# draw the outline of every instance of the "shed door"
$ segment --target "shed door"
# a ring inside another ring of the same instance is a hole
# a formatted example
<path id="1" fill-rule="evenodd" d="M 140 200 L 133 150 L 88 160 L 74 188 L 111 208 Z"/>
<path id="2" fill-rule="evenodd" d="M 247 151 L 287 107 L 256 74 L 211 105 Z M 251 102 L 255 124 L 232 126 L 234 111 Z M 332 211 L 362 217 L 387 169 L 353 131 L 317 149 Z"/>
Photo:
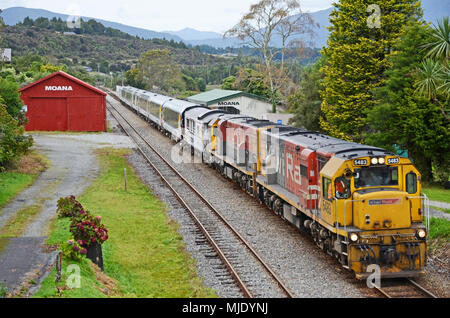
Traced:
<path id="1" fill-rule="evenodd" d="M 67 131 L 67 119 L 66 98 L 32 98 L 31 103 L 28 107 L 27 116 L 29 120 L 26 129 L 28 131 Z"/>
<path id="2" fill-rule="evenodd" d="M 68 98 L 69 125 L 69 131 L 101 131 L 105 130 L 105 116 L 103 106 L 101 102 L 101 98 L 95 97 L 85 97 L 81 98 Z"/>

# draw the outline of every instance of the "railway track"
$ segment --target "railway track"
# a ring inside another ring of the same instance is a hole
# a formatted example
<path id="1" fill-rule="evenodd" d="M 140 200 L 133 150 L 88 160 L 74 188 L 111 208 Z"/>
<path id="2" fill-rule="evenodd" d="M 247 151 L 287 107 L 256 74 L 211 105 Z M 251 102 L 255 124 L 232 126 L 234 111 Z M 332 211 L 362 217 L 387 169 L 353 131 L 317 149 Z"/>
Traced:
<path id="1" fill-rule="evenodd" d="M 210 203 L 150 144 L 146 140 L 121 112 L 108 102 L 107 108 L 123 130 L 136 144 L 138 150 L 147 162 L 161 178 L 190 215 L 197 227 L 202 233 L 205 239 L 214 250 L 214 254 L 209 257 L 219 257 L 228 270 L 245 297 L 286 297 L 291 298 L 295 296 L 273 270 L 240 234 L 225 220 L 217 209 Z"/>
<path id="2" fill-rule="evenodd" d="M 389 298 L 439 298 L 433 294 L 429 291 L 424 288 L 414 281 L 406 278 L 407 279 L 393 279 L 381 280 L 381 287 L 374 286 L 377 291 L 383 296 Z"/>

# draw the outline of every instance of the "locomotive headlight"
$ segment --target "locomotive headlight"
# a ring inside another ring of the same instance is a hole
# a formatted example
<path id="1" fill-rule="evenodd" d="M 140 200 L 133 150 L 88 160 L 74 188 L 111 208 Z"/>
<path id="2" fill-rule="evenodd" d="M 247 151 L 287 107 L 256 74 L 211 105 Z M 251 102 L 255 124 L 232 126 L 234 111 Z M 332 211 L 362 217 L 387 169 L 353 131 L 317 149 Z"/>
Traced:
<path id="1" fill-rule="evenodd" d="M 425 238 L 426 236 L 426 231 L 422 229 L 419 229 L 417 232 L 417 236 L 420 238 Z"/>
<path id="2" fill-rule="evenodd" d="M 378 163 L 380 164 L 384 164 L 385 163 L 385 159 L 382 157 L 380 158 L 378 158 Z"/>
<path id="3" fill-rule="evenodd" d="M 351 241 L 356 242 L 358 239 L 359 238 L 357 234 L 355 233 L 351 233 L 350 236 L 349 235 Z"/>
<path id="4" fill-rule="evenodd" d="M 372 164 L 377 164 L 378 162 L 378 158 L 372 158 L 371 161 Z"/>

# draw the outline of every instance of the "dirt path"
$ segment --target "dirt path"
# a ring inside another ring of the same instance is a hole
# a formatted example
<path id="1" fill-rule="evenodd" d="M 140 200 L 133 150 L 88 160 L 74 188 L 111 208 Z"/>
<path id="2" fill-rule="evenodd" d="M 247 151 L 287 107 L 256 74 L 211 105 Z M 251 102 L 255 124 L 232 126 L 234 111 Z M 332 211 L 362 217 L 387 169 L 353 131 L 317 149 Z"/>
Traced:
<path id="1" fill-rule="evenodd" d="M 40 175 L 33 185 L 26 189 L 0 211 L 0 228 L 4 227 L 7 222 L 19 211 L 29 206 L 38 205 L 41 210 L 38 214 L 26 228 L 23 235 L 19 237 L 4 239 L 0 245 L 0 283 L 6 285 L 8 292 L 14 295 L 27 296 L 20 290 L 22 284 L 28 280 L 36 281 L 35 276 L 40 276 L 44 267 L 52 261 L 54 254 L 42 251 L 42 245 L 46 238 L 49 223 L 55 215 L 57 200 L 61 197 L 71 195 L 78 196 L 89 186 L 99 173 L 99 166 L 94 152 L 95 148 L 108 147 L 133 147 L 127 137 L 114 134 L 82 134 L 66 135 L 34 134 L 35 149 L 46 156 L 51 162 L 49 168 Z"/>

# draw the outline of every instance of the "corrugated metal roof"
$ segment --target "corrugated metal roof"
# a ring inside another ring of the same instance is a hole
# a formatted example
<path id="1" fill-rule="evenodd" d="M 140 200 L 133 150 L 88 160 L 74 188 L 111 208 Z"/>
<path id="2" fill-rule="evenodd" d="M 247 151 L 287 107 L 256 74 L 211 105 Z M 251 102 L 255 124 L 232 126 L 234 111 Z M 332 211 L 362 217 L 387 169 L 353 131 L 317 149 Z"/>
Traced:
<path id="1" fill-rule="evenodd" d="M 68 74 L 63 71 L 60 70 L 43 78 L 34 82 L 23 87 L 17 91 L 22 92 L 38 84 L 58 75 L 60 75 L 81 85 L 104 96 L 108 95 L 107 94 L 101 90 L 73 76 Z"/>
<path id="2" fill-rule="evenodd" d="M 205 104 L 206 105 L 210 105 L 216 102 L 233 98 L 238 97 L 242 95 L 252 98 L 262 100 L 268 102 L 265 98 L 255 95 L 236 90 L 230 90 L 214 89 L 209 91 L 188 97 L 188 101 Z"/>
<path id="3" fill-rule="evenodd" d="M 193 101 L 197 102 L 206 103 L 212 102 L 216 100 L 226 98 L 233 97 L 236 95 L 240 95 L 243 91 L 228 90 L 215 89 L 202 93 L 189 97 L 188 98 L 189 101 Z"/>

